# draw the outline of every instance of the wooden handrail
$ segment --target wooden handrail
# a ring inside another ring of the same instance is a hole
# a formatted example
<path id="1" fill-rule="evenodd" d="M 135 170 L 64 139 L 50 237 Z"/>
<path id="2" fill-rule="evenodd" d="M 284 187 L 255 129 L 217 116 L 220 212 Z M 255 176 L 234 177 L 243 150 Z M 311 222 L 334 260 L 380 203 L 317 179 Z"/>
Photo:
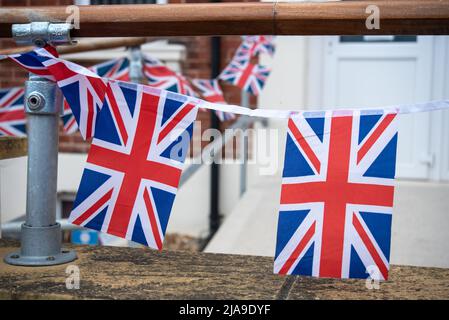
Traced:
<path id="1" fill-rule="evenodd" d="M 131 38 L 124 38 L 104 39 L 86 40 L 82 40 L 75 45 L 59 46 L 57 47 L 57 51 L 61 54 L 67 54 L 84 52 L 98 50 L 111 49 L 119 47 L 127 47 L 138 46 L 148 42 L 149 39 L 142 37 L 135 37 Z M 5 55 L 21 53 L 33 50 L 34 46 L 24 46 L 20 47 L 3 49 L 0 50 L 0 55 Z M 153 37 L 151 40 L 155 40 Z"/>
<path id="2" fill-rule="evenodd" d="M 21 137 L 0 137 L 0 160 L 18 157 L 27 156 L 27 138 Z"/>
<path id="3" fill-rule="evenodd" d="M 282 3 L 210 3 L 155 5 L 119 5 L 97 6 L 80 6 L 80 29 L 71 31 L 73 37 L 83 37 L 178 36 L 185 35 L 240 35 L 249 34 L 308 35 L 360 35 L 389 34 L 432 35 L 449 34 L 449 0 L 414 0 L 406 1 L 400 0 L 378 1 L 349 1 Z M 27 23 L 35 21 L 65 22 L 68 15 L 64 6 L 51 6 L 47 7 L 0 7 L 0 37 L 11 37 L 11 25 L 15 23 Z M 367 30 L 365 23 L 369 15 L 366 11 L 367 7 L 374 4 L 380 8 L 380 29 Z"/>

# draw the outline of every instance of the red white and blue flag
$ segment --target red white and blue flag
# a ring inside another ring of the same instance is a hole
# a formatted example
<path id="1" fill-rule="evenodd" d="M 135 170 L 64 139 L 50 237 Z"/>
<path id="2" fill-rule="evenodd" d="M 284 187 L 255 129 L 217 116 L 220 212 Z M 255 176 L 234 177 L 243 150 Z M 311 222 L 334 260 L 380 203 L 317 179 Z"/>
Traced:
<path id="1" fill-rule="evenodd" d="M 152 56 L 148 55 L 143 55 L 144 62 L 144 66 L 164 66 L 164 63 L 158 59 Z"/>
<path id="2" fill-rule="evenodd" d="M 217 79 L 193 79 L 192 82 L 199 91 L 201 95 L 205 100 L 213 103 L 226 104 L 223 94 Z M 237 118 L 233 113 L 224 112 L 216 109 L 215 113 L 220 120 L 221 121 L 225 121 Z"/>
<path id="3" fill-rule="evenodd" d="M 144 73 L 148 81 L 148 85 L 157 88 L 193 97 L 197 96 L 194 90 L 186 78 L 182 75 L 176 72 L 161 64 L 159 60 L 152 59 L 151 61 L 147 56 L 144 65 Z"/>
<path id="4" fill-rule="evenodd" d="M 289 118 L 278 224 L 274 272 L 281 274 L 297 274 L 321 277 L 344 278 L 368 278 L 367 270 L 373 267 L 375 277 L 387 280 L 389 267 L 390 243 L 396 155 L 397 133 L 396 113 L 373 114 L 367 111 L 348 111 L 345 115 L 329 112 L 318 115 L 297 114 Z"/>
<path id="5" fill-rule="evenodd" d="M 20 66 L 25 69 L 32 73 L 53 81 L 55 81 L 55 78 L 52 72 L 43 63 L 44 59 L 42 58 L 46 56 L 51 57 L 58 57 L 57 50 L 53 47 L 48 45 L 43 48 L 37 48 L 32 51 L 24 53 L 18 54 L 9 55 L 8 57 Z"/>
<path id="6" fill-rule="evenodd" d="M 78 125 L 71 109 L 66 100 L 64 98 L 63 105 L 63 114 L 61 117 L 63 124 L 64 131 L 68 134 L 70 134 L 75 133 L 78 129 Z"/>
<path id="7" fill-rule="evenodd" d="M 45 77 L 51 80 L 56 81 L 72 111 L 82 135 L 85 139 L 92 137 L 95 130 L 96 116 L 103 103 L 106 87 L 106 82 L 101 77 L 89 70 L 83 67 L 56 57 L 52 53 L 51 47 L 35 49 L 31 52 L 11 56 L 9 57 L 31 72 Z"/>
<path id="8" fill-rule="evenodd" d="M 129 81 L 129 61 L 126 57 L 111 60 L 89 67 L 90 70 L 94 72 L 101 77 L 109 79 L 124 81 Z"/>
<path id="9" fill-rule="evenodd" d="M 264 36 L 246 36 L 242 38 L 245 39 L 244 40 L 237 49 L 233 58 L 233 60 L 237 61 L 242 62 L 249 60 L 253 57 L 257 56 L 261 53 L 265 53 L 271 56 L 274 56 L 275 48 L 273 42 L 272 37 Z"/>
<path id="10" fill-rule="evenodd" d="M 129 60 L 126 58 L 121 58 L 110 60 L 87 68 L 100 76 L 109 79 L 124 81 L 129 81 Z M 64 127 L 64 131 L 69 134 L 76 132 L 78 128 L 78 125 L 75 117 L 69 105 L 64 98 L 63 110 L 63 114 L 62 119 Z"/>
<path id="11" fill-rule="evenodd" d="M 140 243 L 156 249 L 161 249 L 170 214 L 178 187 L 183 165 L 189 146 L 198 107 L 188 97 L 146 86 L 112 81 L 108 85 L 105 103 L 98 116 L 95 134 L 73 208 L 69 219 L 72 223 L 107 233 Z"/>
<path id="12" fill-rule="evenodd" d="M 96 117 L 103 104 L 106 88 L 106 81 L 91 71 L 83 67 L 60 59 L 50 58 L 43 62 L 54 75 L 58 85 L 62 92 L 75 118 L 82 136 L 86 139 L 93 137 L 95 131 Z"/>
<path id="13" fill-rule="evenodd" d="M 219 77 L 221 80 L 227 81 L 240 88 L 257 96 L 261 91 L 270 73 L 269 69 L 260 65 L 251 64 L 248 60 L 243 61 L 239 62 L 234 59 L 222 72 Z"/>
<path id="14" fill-rule="evenodd" d="M 24 87 L 14 87 L 12 88 L 0 89 L 0 136 L 22 137 L 26 135 L 26 116 L 24 108 Z"/>
<path id="15" fill-rule="evenodd" d="M 251 48 L 250 53 L 251 53 L 250 57 L 257 55 L 261 53 L 265 53 L 271 56 L 273 56 L 275 52 L 274 36 L 242 36 L 243 42 L 251 45 L 246 47 Z"/>

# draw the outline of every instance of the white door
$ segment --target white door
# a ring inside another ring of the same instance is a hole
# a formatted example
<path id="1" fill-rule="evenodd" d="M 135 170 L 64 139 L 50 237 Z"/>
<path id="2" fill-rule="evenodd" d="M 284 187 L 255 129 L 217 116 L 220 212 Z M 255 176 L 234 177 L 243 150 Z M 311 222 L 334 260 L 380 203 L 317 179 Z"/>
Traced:
<path id="1" fill-rule="evenodd" d="M 432 71 L 433 37 L 376 36 L 366 37 L 361 36 L 353 37 L 346 36 L 342 37 L 322 37 L 321 47 L 323 55 L 322 74 L 322 106 L 329 108 L 336 107 L 370 107 L 430 101 L 432 93 Z M 430 125 L 430 113 L 421 113 L 410 115 L 402 115 L 399 119 L 399 136 L 398 143 L 397 178 L 428 179 L 432 158 L 429 153 Z"/>

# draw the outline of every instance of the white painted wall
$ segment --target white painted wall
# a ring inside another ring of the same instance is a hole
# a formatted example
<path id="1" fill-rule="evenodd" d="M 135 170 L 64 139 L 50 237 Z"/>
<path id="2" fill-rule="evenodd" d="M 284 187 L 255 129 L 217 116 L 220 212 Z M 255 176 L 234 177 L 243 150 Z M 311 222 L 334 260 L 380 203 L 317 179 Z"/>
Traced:
<path id="1" fill-rule="evenodd" d="M 0 161 L 0 215 L 2 223 L 9 221 L 24 214 L 26 209 L 26 173 L 27 157 L 20 157 L 18 158 L 8 159 Z"/>

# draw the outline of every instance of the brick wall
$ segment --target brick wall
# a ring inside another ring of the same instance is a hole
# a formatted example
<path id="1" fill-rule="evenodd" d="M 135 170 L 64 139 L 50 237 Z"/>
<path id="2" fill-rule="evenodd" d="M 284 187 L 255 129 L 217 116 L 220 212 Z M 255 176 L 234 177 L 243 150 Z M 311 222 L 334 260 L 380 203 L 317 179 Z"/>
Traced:
<path id="1" fill-rule="evenodd" d="M 210 37 L 204 37 L 196 36 L 194 37 L 172 37 L 168 40 L 173 43 L 179 43 L 186 46 L 187 57 L 182 66 L 183 73 L 188 77 L 197 78 L 206 78 L 210 77 L 211 69 L 211 42 Z M 8 61 L 0 62 L 0 87 L 21 86 L 27 78 L 27 72 Z M 87 152 L 89 148 L 89 142 L 84 142 L 79 133 L 71 135 L 66 135 L 61 128 L 60 135 L 60 152 Z M 223 69 L 232 57 L 240 42 L 240 36 L 226 36 L 221 38 L 221 50 L 220 69 Z M 73 0 L 0 0 L 0 6 L 19 6 L 68 5 L 73 4 Z M 231 85 L 221 82 L 226 99 L 229 103 L 236 104 L 240 104 L 240 89 Z M 203 130 L 210 126 L 210 116 L 208 112 L 199 112 L 198 118 L 201 122 Z M 14 41 L 10 39 L 0 39 L 0 48 L 8 48 L 15 47 Z M 170 0 L 169 3 L 178 3 L 209 2 L 202 0 L 196 1 L 186 0 Z M 250 103 L 255 106 L 256 100 L 253 96 Z M 228 126 L 230 123 L 222 123 L 222 129 Z M 244 2 L 250 2 L 254 0 L 248 1 L 244 0 Z M 231 2 L 226 0 L 222 2 Z"/>

